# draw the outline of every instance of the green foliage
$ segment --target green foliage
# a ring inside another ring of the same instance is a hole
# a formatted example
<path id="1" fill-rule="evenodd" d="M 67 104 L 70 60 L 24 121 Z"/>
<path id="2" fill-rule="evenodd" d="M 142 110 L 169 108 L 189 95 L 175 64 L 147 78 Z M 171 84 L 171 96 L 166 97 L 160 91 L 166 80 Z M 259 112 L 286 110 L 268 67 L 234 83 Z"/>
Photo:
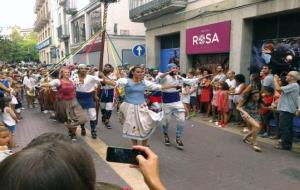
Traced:
<path id="1" fill-rule="evenodd" d="M 2 36 L 0 36 L 0 61 L 4 62 L 5 63 L 18 63 L 22 61 L 27 62 L 36 62 L 40 59 L 39 58 L 38 52 L 35 47 L 37 44 L 37 34 L 33 32 L 29 36 L 25 38 L 21 36 L 18 30 L 14 29 L 11 34 L 9 38 L 6 38 Z"/>

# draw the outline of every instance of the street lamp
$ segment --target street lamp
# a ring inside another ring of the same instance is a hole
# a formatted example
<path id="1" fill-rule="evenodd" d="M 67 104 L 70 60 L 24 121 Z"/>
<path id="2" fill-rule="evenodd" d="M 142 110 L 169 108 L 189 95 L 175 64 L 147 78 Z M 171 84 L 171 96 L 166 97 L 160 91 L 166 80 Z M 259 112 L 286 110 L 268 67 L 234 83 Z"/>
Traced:
<path id="1" fill-rule="evenodd" d="M 99 71 L 102 71 L 103 69 L 104 53 L 105 37 L 106 33 L 106 29 L 107 15 L 108 7 L 109 3 L 115 3 L 119 1 L 120 0 L 98 0 L 102 3 L 104 3 L 104 12 L 103 16 L 102 33 L 100 49 L 100 54 L 99 67 Z"/>

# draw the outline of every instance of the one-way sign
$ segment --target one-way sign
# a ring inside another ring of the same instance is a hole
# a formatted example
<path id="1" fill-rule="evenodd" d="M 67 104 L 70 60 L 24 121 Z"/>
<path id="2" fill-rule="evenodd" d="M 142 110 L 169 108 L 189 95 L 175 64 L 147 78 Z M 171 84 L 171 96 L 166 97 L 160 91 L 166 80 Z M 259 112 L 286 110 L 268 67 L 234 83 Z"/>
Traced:
<path id="1" fill-rule="evenodd" d="M 137 57 L 141 56 L 144 56 L 145 54 L 145 47 L 142 45 L 137 45 L 133 47 L 132 51 L 134 56 L 139 56 Z"/>

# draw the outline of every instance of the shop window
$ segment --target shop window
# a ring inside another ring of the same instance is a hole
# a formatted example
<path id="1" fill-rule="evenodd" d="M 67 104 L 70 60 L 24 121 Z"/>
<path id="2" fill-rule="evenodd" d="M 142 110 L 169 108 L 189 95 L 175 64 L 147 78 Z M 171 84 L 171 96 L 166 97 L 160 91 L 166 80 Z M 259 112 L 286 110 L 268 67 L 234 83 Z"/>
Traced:
<path id="1" fill-rule="evenodd" d="M 86 38 L 85 33 L 85 26 L 84 17 L 80 17 L 79 19 L 75 20 L 72 24 L 74 40 L 72 41 L 75 43 L 79 43 L 85 41 Z"/>
<path id="2" fill-rule="evenodd" d="M 177 33 L 175 34 L 164 36 L 161 37 L 161 49 L 165 49 L 176 48 L 180 47 L 180 35 L 181 34 Z"/>
<path id="3" fill-rule="evenodd" d="M 254 33 L 253 39 L 255 40 L 259 40 L 274 39 L 279 38 L 296 37 L 300 35 L 300 27 L 298 27 L 300 24 L 300 13 L 294 13 L 296 14 L 292 14 L 277 16 L 275 17 L 265 18 L 254 20 L 253 25 L 253 35 Z"/>
<path id="4" fill-rule="evenodd" d="M 93 35 L 100 30 L 102 24 L 101 23 L 101 11 L 100 7 L 90 12 L 90 22 L 91 26 L 90 24 L 91 35 Z"/>
<path id="5" fill-rule="evenodd" d="M 229 69 L 229 54 L 227 53 L 223 53 L 225 54 L 216 54 L 198 55 L 194 55 L 192 56 L 193 64 L 193 68 L 198 69 L 206 69 L 210 71 L 211 73 L 215 73 L 216 71 L 216 67 L 219 65 L 221 65 L 225 72 Z"/>

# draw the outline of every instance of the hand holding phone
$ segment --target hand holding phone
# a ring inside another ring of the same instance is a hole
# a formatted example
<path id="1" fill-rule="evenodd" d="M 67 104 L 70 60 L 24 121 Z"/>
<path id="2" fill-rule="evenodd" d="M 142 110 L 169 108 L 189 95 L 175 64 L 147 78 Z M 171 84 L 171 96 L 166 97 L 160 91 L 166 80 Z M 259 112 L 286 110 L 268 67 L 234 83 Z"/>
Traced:
<path id="1" fill-rule="evenodd" d="M 110 162 L 114 162 L 130 164 L 138 165 L 139 164 L 137 158 L 138 155 L 142 155 L 147 158 L 147 156 L 143 151 L 131 149 L 114 147 L 108 147 L 107 150 L 106 160 Z"/>
<path id="2" fill-rule="evenodd" d="M 166 189 L 162 183 L 160 179 L 159 160 L 159 158 L 150 148 L 142 146 L 133 146 L 133 149 L 136 150 L 144 152 L 146 156 L 138 155 L 137 158 L 139 165 L 139 167 L 144 177 L 144 179 L 146 183 L 150 189 L 164 190 Z"/>

